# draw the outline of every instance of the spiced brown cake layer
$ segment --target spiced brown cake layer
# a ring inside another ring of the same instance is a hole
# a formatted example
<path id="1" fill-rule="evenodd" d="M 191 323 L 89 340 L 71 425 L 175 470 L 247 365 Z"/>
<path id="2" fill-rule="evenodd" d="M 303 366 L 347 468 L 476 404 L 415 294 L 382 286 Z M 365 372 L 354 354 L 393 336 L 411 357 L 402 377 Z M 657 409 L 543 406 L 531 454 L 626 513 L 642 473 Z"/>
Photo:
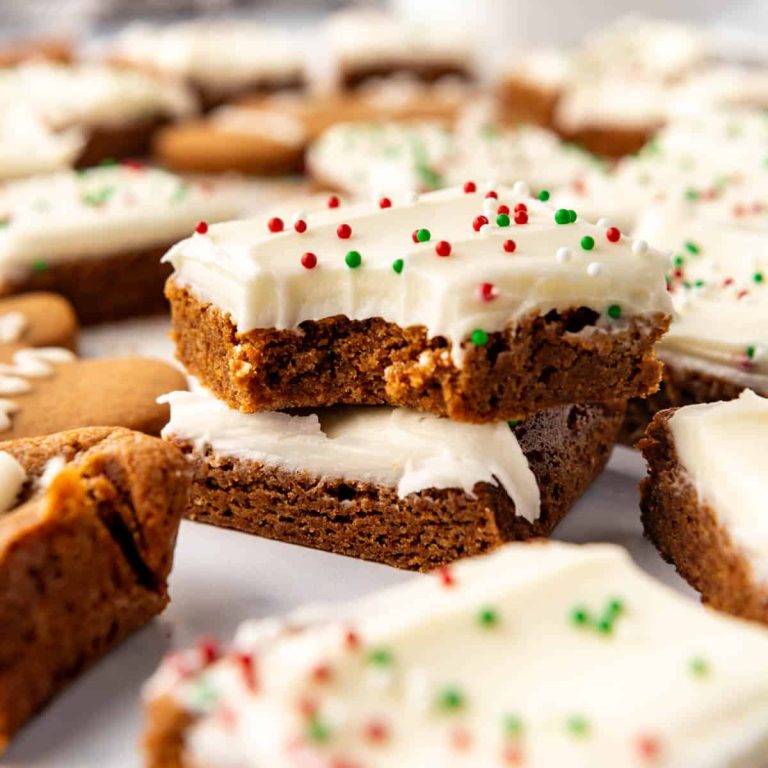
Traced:
<path id="1" fill-rule="evenodd" d="M 193 768 L 183 754 L 187 728 L 195 721 L 190 714 L 170 697 L 151 699 L 146 705 L 144 720 L 145 725 L 142 740 L 142 745 L 144 756 L 143 768 Z"/>
<path id="2" fill-rule="evenodd" d="M 81 324 L 92 324 L 167 311 L 167 304 L 163 295 L 163 286 L 172 269 L 160 261 L 169 244 L 157 247 L 128 253 L 120 253 L 104 257 L 46 263 L 41 261 L 26 276 L 0 281 L 0 297 L 32 291 L 51 291 L 66 297 L 73 306 Z"/>
<path id="3" fill-rule="evenodd" d="M 645 318 L 628 320 L 623 330 L 602 331 L 593 326 L 598 315 L 585 309 L 528 318 L 506 332 L 490 334 L 486 346 L 468 345 L 462 369 L 453 364 L 445 338 L 428 339 L 425 327 L 403 328 L 378 318 L 354 322 L 342 316 L 301 323 L 300 332 L 260 329 L 239 333 L 229 316 L 214 305 L 201 300 L 170 278 L 165 289 L 171 305 L 177 356 L 191 374 L 231 407 L 248 412 L 341 404 L 386 404 L 403 406 L 447 416 L 458 421 L 483 422 L 524 418 L 542 409 L 575 402 L 600 402 L 645 395 L 656 390 L 661 370 L 652 346 L 668 327 L 668 317 L 659 313 Z"/>
<path id="4" fill-rule="evenodd" d="M 676 410 L 665 410 L 655 416 L 639 446 L 648 465 L 648 474 L 640 485 L 642 518 L 646 535 L 655 545 L 666 560 L 674 565 L 682 577 L 702 595 L 703 601 L 713 607 L 744 618 L 768 623 L 768 589 L 753 578 L 751 565 L 733 541 L 729 533 L 719 522 L 713 509 L 701 500 L 686 470 L 679 462 L 669 424 Z"/>
<path id="5" fill-rule="evenodd" d="M 153 136 L 158 130 L 170 121 L 166 118 L 155 117 L 110 125 L 106 124 L 87 127 L 87 142 L 77 159 L 77 168 L 88 168 L 96 165 L 103 161 L 143 157 L 149 153 Z"/>
<path id="6" fill-rule="evenodd" d="M 0 750 L 6 747 L 11 736 L 66 683 L 162 610 L 168 602 L 167 585 L 179 519 L 186 500 L 188 469 L 178 451 L 161 441 L 123 429 L 90 428 L 39 438 L 0 443 L 0 450 L 10 453 L 24 468 L 28 476 L 18 507 L 0 516 L 0 676 Z M 68 465 L 54 478 L 46 493 L 36 483 L 48 461 L 61 455 Z"/>
<path id="7" fill-rule="evenodd" d="M 458 488 L 428 489 L 399 498 L 395 487 L 316 476 L 308 472 L 293 472 L 242 459 L 195 450 L 191 442 L 169 437 L 187 456 L 193 466 L 193 481 L 187 513 L 188 518 L 271 538 L 409 569 L 425 571 L 460 558 L 487 552 L 509 541 L 548 536 L 593 479 L 600 473 L 608 459 L 624 413 L 624 404 L 576 405 L 540 412 L 516 428 L 516 435 L 541 491 L 541 512 L 534 524 L 516 514 L 514 502 L 502 487 L 485 483 L 476 483 L 473 498 Z"/>
<path id="8" fill-rule="evenodd" d="M 346 89 L 354 89 L 373 79 L 384 79 L 399 75 L 406 75 L 410 78 L 426 83 L 433 83 L 448 77 L 468 81 L 474 79 L 471 73 L 466 67 L 448 62 L 441 63 L 433 62 L 416 62 L 405 59 L 401 60 L 381 60 L 376 63 L 364 64 L 342 64 L 340 70 L 340 84 Z"/>
<path id="9" fill-rule="evenodd" d="M 579 145 L 595 155 L 610 158 L 618 158 L 637 153 L 652 137 L 655 130 L 643 128 L 617 127 L 585 127 L 578 130 L 568 131 L 558 131 L 565 140 Z"/>
<path id="10" fill-rule="evenodd" d="M 523 79 L 511 76 L 504 79 L 496 88 L 502 116 L 506 122 L 530 122 L 551 128 L 555 111 L 561 92 L 559 88 L 547 88 L 543 86 L 538 86 Z"/>
<path id="11" fill-rule="evenodd" d="M 736 399 L 745 387 L 734 381 L 666 361 L 663 365 L 662 380 L 658 391 L 644 399 L 636 398 L 629 401 L 627 407 L 627 414 L 619 439 L 624 444 L 633 445 L 642 438 L 648 425 L 655 414 L 665 409 L 700 403 L 705 403 Z"/>

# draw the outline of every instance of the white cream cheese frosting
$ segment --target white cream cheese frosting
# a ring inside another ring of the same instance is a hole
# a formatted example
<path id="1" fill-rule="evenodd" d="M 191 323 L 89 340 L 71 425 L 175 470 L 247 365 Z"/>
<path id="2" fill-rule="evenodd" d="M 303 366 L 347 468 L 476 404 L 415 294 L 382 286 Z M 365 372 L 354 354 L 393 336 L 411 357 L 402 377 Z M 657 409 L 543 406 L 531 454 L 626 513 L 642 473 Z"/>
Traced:
<path id="1" fill-rule="evenodd" d="M 746 180 L 728 185 L 713 196 L 694 191 L 692 198 L 648 209 L 638 223 L 635 233 L 658 247 L 672 250 L 672 262 L 669 282 L 676 315 L 670 330 L 660 343 L 659 351 L 662 356 L 685 355 L 703 362 L 728 367 L 753 377 L 753 385 L 768 393 L 768 229 L 765 222 L 768 199 L 760 190 L 767 186 Z"/>
<path id="2" fill-rule="evenodd" d="M 0 277 L 21 274 L 31 269 L 45 269 L 47 264 L 68 260 L 94 258 L 132 250 L 163 246 L 194 230 L 199 221 L 220 221 L 237 215 L 239 210 L 236 197 L 205 181 L 188 181 L 173 174 L 134 163 L 104 166 L 80 172 L 62 172 L 13 181 L 0 186 Z"/>
<path id="3" fill-rule="evenodd" d="M 671 305 L 663 280 L 668 259 L 643 243 L 635 243 L 609 229 L 573 219 L 575 212 L 559 211 L 527 195 L 524 185 L 492 191 L 499 197 L 487 197 L 477 184 L 475 192 L 452 188 L 416 196 L 392 196 L 389 207 L 372 204 L 333 208 L 315 214 L 295 213 L 307 225 L 303 234 L 293 230 L 291 212 L 280 221 L 270 220 L 273 227 L 284 225 L 286 232 L 271 232 L 266 217 L 212 226 L 205 235 L 196 234 L 173 247 L 165 257 L 175 268 L 175 279 L 203 300 L 211 302 L 230 315 L 240 332 L 258 328 L 296 329 L 301 322 L 342 314 L 353 320 L 381 317 L 402 327 L 425 326 L 430 337 L 442 336 L 451 342 L 454 358 L 461 360 L 461 343 L 472 335 L 500 331 L 529 314 L 589 306 L 598 313 L 608 328 L 619 327 L 633 316 L 669 312 Z M 314 256 L 314 267 L 307 269 L 303 254 Z M 498 213 L 501 205 L 507 206 L 509 213 Z"/>
<path id="4" fill-rule="evenodd" d="M 353 8 L 340 11 L 330 16 L 326 23 L 326 35 L 334 60 L 343 66 L 387 65 L 393 63 L 433 64 L 437 66 L 448 64 L 469 68 L 473 47 L 472 33 L 466 29 L 435 20 L 434 24 L 428 25 L 399 19 L 394 15 L 371 8 Z"/>
<path id="5" fill-rule="evenodd" d="M 751 563 L 754 577 L 768 585 L 768 439 L 768 399 L 746 389 L 739 398 L 731 401 L 688 406 L 677 410 L 668 422 L 673 438 L 677 458 L 697 492 L 700 501 L 710 507 L 719 523 Z"/>
<path id="6" fill-rule="evenodd" d="M 610 545 L 511 544 L 490 555 L 461 562 L 434 575 L 420 577 L 357 602 L 328 609 L 324 617 L 302 628 L 300 619 L 253 621 L 242 625 L 231 648 L 217 658 L 217 647 L 209 644 L 170 655 L 145 689 L 147 699 L 168 697 L 192 717 L 184 735 L 185 754 L 191 763 L 209 768 L 287 768 L 346 765 L 370 768 L 406 768 L 428 766 L 647 768 L 761 768 L 768 753 L 768 634 L 763 628 L 717 614 L 661 585 L 634 565 L 625 551 Z"/>
<path id="7" fill-rule="evenodd" d="M 160 117 L 179 118 L 191 115 L 196 111 L 195 99 L 187 88 L 178 83 L 128 69 L 118 69 L 96 64 L 65 65 L 35 61 L 12 69 L 0 69 L 0 112 L 15 104 L 22 104 L 35 113 L 51 128 L 55 130 L 77 126 L 111 126 Z"/>
<path id="8" fill-rule="evenodd" d="M 26 471 L 12 455 L 4 451 L 0 451 L 0 516 L 14 507 L 24 484 L 27 479 Z"/>
<path id="9" fill-rule="evenodd" d="M 177 391 L 164 396 L 159 401 L 170 405 L 171 415 L 162 435 L 191 441 L 198 451 L 210 450 L 217 455 L 248 460 L 287 471 L 395 487 L 400 498 L 431 488 L 459 488 L 471 496 L 476 483 L 482 483 L 501 486 L 515 503 L 516 514 L 532 522 L 538 518 L 540 497 L 536 480 L 513 432 L 506 422 L 484 425 L 467 424 L 411 410 L 385 407 L 350 407 L 325 409 L 308 415 L 294 415 L 278 412 L 244 413 L 230 408 L 205 391 L 189 392 Z"/>
<path id="10" fill-rule="evenodd" d="M 77 128 L 59 132 L 52 132 L 35 113 L 22 105 L 5 108 L 0 107 L 0 181 L 68 168 L 74 164 L 84 145 L 84 136 Z"/>
<path id="11" fill-rule="evenodd" d="M 130 26 L 118 35 L 109 47 L 109 53 L 120 60 L 188 79 L 204 87 L 228 91 L 271 82 L 278 85 L 292 81 L 299 81 L 303 78 L 305 41 L 284 31 L 247 20 L 219 20 L 205 19 L 161 26 L 138 23 Z"/>

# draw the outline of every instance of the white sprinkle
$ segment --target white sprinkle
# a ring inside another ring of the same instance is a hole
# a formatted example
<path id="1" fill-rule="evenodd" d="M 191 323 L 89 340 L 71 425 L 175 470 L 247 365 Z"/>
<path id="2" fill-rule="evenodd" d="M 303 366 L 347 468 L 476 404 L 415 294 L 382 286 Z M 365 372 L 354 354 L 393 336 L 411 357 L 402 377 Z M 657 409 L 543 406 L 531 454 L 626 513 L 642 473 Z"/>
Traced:
<path id="1" fill-rule="evenodd" d="M 292 224 L 296 224 L 298 221 L 302 220 L 306 221 L 306 212 L 302 210 L 297 210 L 292 214 L 291 218 Z"/>
<path id="2" fill-rule="evenodd" d="M 648 249 L 647 242 L 641 239 L 637 239 L 632 244 L 632 250 L 633 254 L 638 255 L 642 255 L 646 253 Z"/>
<path id="3" fill-rule="evenodd" d="M 39 479 L 40 486 L 44 489 L 48 488 L 56 477 L 66 465 L 66 459 L 62 456 L 55 456 L 46 463 L 42 474 Z"/>
<path id="4" fill-rule="evenodd" d="M 586 271 L 588 275 L 592 277 L 596 277 L 602 274 L 603 269 L 603 265 L 599 262 L 591 262 L 587 267 Z"/>
<path id="5" fill-rule="evenodd" d="M 419 196 L 417 192 L 413 190 L 408 190 L 404 195 L 404 199 L 406 204 L 414 204 L 419 200 Z"/>
<path id="6" fill-rule="evenodd" d="M 522 181 L 518 181 L 513 184 L 512 191 L 517 195 L 526 196 L 530 196 L 530 191 L 528 185 Z"/>
<path id="7" fill-rule="evenodd" d="M 557 249 L 555 256 L 558 263 L 562 264 L 570 261 L 573 254 L 571 249 L 567 247 L 561 247 Z"/>
<path id="8" fill-rule="evenodd" d="M 493 228 L 490 223 L 487 223 L 480 226 L 479 233 L 482 235 L 486 236 L 491 234 Z"/>
<path id="9" fill-rule="evenodd" d="M 612 226 L 610 219 L 603 217 L 597 220 L 596 226 L 603 228 L 608 228 Z"/>
<path id="10" fill-rule="evenodd" d="M 498 205 L 498 201 L 493 198 L 485 198 L 483 202 L 483 213 L 487 216 L 492 216 L 496 214 L 497 209 Z"/>

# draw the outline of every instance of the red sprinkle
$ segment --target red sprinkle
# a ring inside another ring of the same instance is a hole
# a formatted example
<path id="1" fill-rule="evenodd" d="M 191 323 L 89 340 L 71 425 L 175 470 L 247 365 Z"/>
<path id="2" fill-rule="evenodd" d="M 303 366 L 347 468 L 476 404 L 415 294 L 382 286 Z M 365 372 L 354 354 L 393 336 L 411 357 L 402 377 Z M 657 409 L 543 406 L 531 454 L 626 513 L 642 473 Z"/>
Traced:
<path id="1" fill-rule="evenodd" d="M 208 231 L 208 224 L 204 221 L 200 221 L 196 226 L 195 230 L 197 234 L 205 235 Z"/>
<path id="2" fill-rule="evenodd" d="M 476 192 L 477 188 L 475 182 L 471 181 L 464 182 L 463 191 L 467 194 Z"/>
<path id="3" fill-rule="evenodd" d="M 516 244 L 514 240 L 509 239 L 504 241 L 503 246 L 504 251 L 508 253 L 513 253 L 516 249 Z"/>
<path id="4" fill-rule="evenodd" d="M 381 209 L 390 208 L 392 205 L 390 198 L 386 197 L 382 197 L 379 201 L 379 206 Z"/>
<path id="5" fill-rule="evenodd" d="M 490 223 L 487 217 L 483 215 L 479 215 L 474 218 L 473 223 L 473 229 L 478 232 L 479 232 L 482 226 Z"/>
<path id="6" fill-rule="evenodd" d="M 498 199 L 498 195 L 496 191 L 492 190 L 488 192 L 487 192 L 485 196 L 487 198 Z"/>
<path id="7" fill-rule="evenodd" d="M 367 741 L 377 744 L 383 743 L 389 739 L 389 731 L 385 724 L 379 721 L 374 720 L 366 724 L 364 728 L 364 736 Z"/>
<path id="8" fill-rule="evenodd" d="M 608 241 L 615 243 L 619 241 L 621 237 L 621 231 L 616 227 L 611 226 L 606 231 L 606 237 Z"/>
<path id="9" fill-rule="evenodd" d="M 302 255 L 301 259 L 301 263 L 304 268 L 309 269 L 313 269 L 317 264 L 317 258 L 315 254 L 311 252 L 307 252 Z"/>
<path id="10" fill-rule="evenodd" d="M 245 683 L 248 689 L 254 692 L 258 689 L 258 685 L 255 661 L 252 655 L 244 653 L 236 653 L 234 657 L 241 669 Z"/>
<path id="11" fill-rule="evenodd" d="M 468 731 L 464 728 L 456 727 L 451 734 L 451 743 L 454 750 L 462 752 L 467 751 L 471 745 L 471 737 Z"/>
<path id="12" fill-rule="evenodd" d="M 497 214 L 509 214 L 510 210 L 509 208 L 506 204 L 502 204 L 498 206 L 497 210 Z"/>
<path id="13" fill-rule="evenodd" d="M 282 219 L 278 217 L 270 218 L 267 225 L 270 232 L 275 233 L 281 232 L 284 228 L 284 224 Z"/>
<path id="14" fill-rule="evenodd" d="M 519 203 L 515 205 L 514 210 L 516 212 L 520 211 L 524 211 L 527 212 L 527 205 L 524 203 Z"/>
<path id="15" fill-rule="evenodd" d="M 660 757 L 661 751 L 661 746 L 657 738 L 647 735 L 643 735 L 638 738 L 637 743 L 638 752 L 641 758 L 646 761 L 655 761 Z"/>
<path id="16" fill-rule="evenodd" d="M 321 684 L 328 683 L 333 677 L 333 670 L 329 665 L 325 664 L 315 666 L 311 673 L 311 677 L 314 682 Z"/>
<path id="17" fill-rule="evenodd" d="M 724 287 L 728 287 L 734 284 L 734 278 L 730 277 L 728 277 L 723 281 L 723 285 Z"/>
<path id="18" fill-rule="evenodd" d="M 347 239 L 351 237 L 352 231 L 350 225 L 343 223 L 345 224 L 340 224 L 337 228 L 337 236 L 341 239 Z"/>
<path id="19" fill-rule="evenodd" d="M 527 211 L 523 210 L 516 211 L 514 216 L 514 220 L 516 224 L 528 224 L 528 215 Z"/>
<path id="20" fill-rule="evenodd" d="M 456 582 L 452 571 L 449 566 L 442 566 L 436 570 L 442 586 L 448 588 L 454 587 Z"/>
<path id="21" fill-rule="evenodd" d="M 304 233 L 307 229 L 307 222 L 299 218 L 294 224 L 294 228 L 297 233 Z"/>
<path id="22" fill-rule="evenodd" d="M 338 208 L 340 204 L 339 198 L 335 195 L 330 195 L 327 201 L 328 208 Z"/>
<path id="23" fill-rule="evenodd" d="M 313 718 L 317 713 L 318 709 L 318 705 L 316 701 L 310 698 L 304 697 L 299 700 L 297 704 L 300 714 L 307 719 Z"/>
<path id="24" fill-rule="evenodd" d="M 122 166 L 128 170 L 137 171 L 142 171 L 146 169 L 146 164 L 138 160 L 128 159 L 122 162 Z"/>
<path id="25" fill-rule="evenodd" d="M 436 243 L 435 247 L 435 251 L 438 257 L 446 257 L 450 256 L 451 252 L 451 245 L 448 241 L 442 240 Z"/>
<path id="26" fill-rule="evenodd" d="M 484 301 L 489 302 L 496 298 L 498 294 L 496 288 L 492 283 L 485 282 L 478 285 L 478 291 L 480 298 Z"/>
<path id="27" fill-rule="evenodd" d="M 215 638 L 207 637 L 201 637 L 198 642 L 197 645 L 202 661 L 206 666 L 214 662 L 219 656 L 219 648 L 218 643 Z"/>
<path id="28" fill-rule="evenodd" d="M 502 759 L 505 765 L 512 766 L 518 766 L 523 764 L 523 754 L 521 748 L 517 745 L 508 745 L 503 749 Z"/>
<path id="29" fill-rule="evenodd" d="M 738 291 L 736 295 L 736 299 L 741 299 L 748 295 L 749 291 L 745 289 L 741 289 L 743 290 Z"/>
<path id="30" fill-rule="evenodd" d="M 356 650 L 360 647 L 361 643 L 359 635 L 354 630 L 350 629 L 346 631 L 344 638 L 344 643 L 347 649 L 352 650 Z"/>

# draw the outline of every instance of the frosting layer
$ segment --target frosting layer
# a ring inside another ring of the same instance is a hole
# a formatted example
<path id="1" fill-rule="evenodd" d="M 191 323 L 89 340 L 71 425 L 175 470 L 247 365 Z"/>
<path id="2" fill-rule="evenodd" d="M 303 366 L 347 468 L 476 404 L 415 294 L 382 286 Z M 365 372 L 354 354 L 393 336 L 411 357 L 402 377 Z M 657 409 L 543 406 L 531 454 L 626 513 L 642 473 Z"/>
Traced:
<path id="1" fill-rule="evenodd" d="M 187 181 L 176 175 L 134 163 L 95 168 L 82 172 L 63 172 L 10 182 L 0 188 L 0 276 L 9 275 L 52 262 L 73 259 L 94 258 L 135 249 L 161 247 L 191 231 L 200 220 L 219 221 L 238 215 L 236 195 L 223 192 L 207 183 Z"/>
<path id="2" fill-rule="evenodd" d="M 215 454 L 249 460 L 286 470 L 396 487 L 400 498 L 431 488 L 460 488 L 472 496 L 474 485 L 481 482 L 501 486 L 515 503 L 517 514 L 532 522 L 539 517 L 539 490 L 534 476 L 513 432 L 505 422 L 486 425 L 466 424 L 411 410 L 382 407 L 350 407 L 327 409 L 306 416 L 275 412 L 245 413 L 231 409 L 208 393 L 178 391 L 165 396 L 160 400 L 171 405 L 170 421 L 163 431 L 163 437 L 173 436 L 192 441 L 198 450 L 211 449 Z"/>
<path id="3" fill-rule="evenodd" d="M 379 316 L 402 327 L 425 326 L 431 337 L 443 336 L 452 342 L 454 357 L 460 357 L 461 343 L 475 331 L 498 332 L 527 314 L 582 307 L 593 308 L 608 326 L 632 315 L 670 311 L 670 303 L 663 280 L 667 258 L 642 244 L 636 246 L 620 233 L 577 220 L 572 212 L 560 211 L 527 196 L 523 188 L 494 190 L 495 198 L 453 187 L 413 198 L 392 197 L 390 207 L 367 204 L 296 216 L 307 225 L 303 234 L 293 230 L 291 214 L 282 219 L 261 218 L 218 225 L 177 244 L 165 257 L 174 265 L 176 279 L 204 300 L 210 301 L 229 313 L 240 331 L 262 328 L 295 329 L 301 322 L 342 314 L 353 320 Z M 315 256 L 307 269 L 304 253 Z"/>
<path id="4" fill-rule="evenodd" d="M 418 578 L 355 603 L 327 611 L 329 617 L 300 630 L 300 617 L 284 626 L 274 621 L 244 623 L 229 654 L 206 666 L 202 648 L 170 656 L 146 689 L 149 696 L 168 695 L 196 718 L 185 733 L 185 750 L 193 761 L 208 768 L 235 766 L 296 768 L 309 765 L 358 765 L 373 768 L 424 766 L 589 766 L 593 768 L 697 768 L 758 767 L 764 763 L 768 730 L 768 634 L 763 629 L 716 614 L 661 585 L 637 568 L 622 549 L 605 545 L 578 546 L 552 543 L 537 545 L 510 545 L 489 556 L 463 562 L 437 575 Z"/>
<path id="5" fill-rule="evenodd" d="M 720 524 L 726 529 L 735 545 L 742 549 L 752 565 L 754 577 L 768 584 L 768 483 L 768 398 L 761 397 L 746 389 L 739 398 L 731 401 L 688 406 L 677 410 L 669 422 L 678 459 L 685 469 L 701 500 L 711 508 Z"/>

